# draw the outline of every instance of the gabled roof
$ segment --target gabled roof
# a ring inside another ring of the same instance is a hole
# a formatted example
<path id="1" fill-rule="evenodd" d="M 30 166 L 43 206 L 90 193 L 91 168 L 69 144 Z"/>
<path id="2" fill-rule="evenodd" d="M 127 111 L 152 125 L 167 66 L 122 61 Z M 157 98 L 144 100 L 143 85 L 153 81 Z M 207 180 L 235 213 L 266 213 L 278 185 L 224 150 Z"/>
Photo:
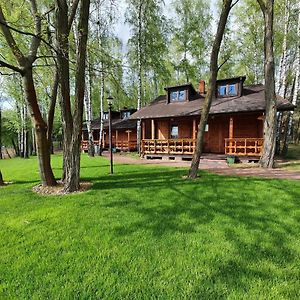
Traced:
<path id="1" fill-rule="evenodd" d="M 137 124 L 137 122 L 136 120 L 126 119 L 113 119 L 112 122 L 112 129 L 118 129 L 116 130 L 127 129 L 131 129 L 136 128 Z M 100 130 L 100 127 L 101 123 L 100 118 L 98 118 L 92 121 L 92 130 Z M 108 120 L 103 120 L 103 128 L 107 130 L 109 125 Z M 82 129 L 84 131 L 88 130 L 87 129 L 86 123 L 84 123 Z"/>
<path id="2" fill-rule="evenodd" d="M 175 89 L 179 89 L 188 87 L 191 88 L 192 94 L 196 94 L 197 93 L 192 84 L 193 83 L 186 83 L 184 84 L 178 85 L 165 87 L 164 90 L 169 91 L 167 90 Z"/>
<path id="3" fill-rule="evenodd" d="M 160 118 L 173 117 L 196 116 L 200 116 L 204 101 L 204 96 L 197 93 L 190 101 L 185 102 L 167 103 L 166 99 L 166 95 L 162 95 L 155 99 L 152 103 L 133 114 L 129 119 L 145 119 Z M 227 113 L 250 112 L 265 111 L 265 106 L 264 85 L 252 85 L 243 87 L 243 93 L 241 97 L 230 97 L 214 98 L 211 105 L 210 114 L 223 114 Z M 285 111 L 294 110 L 295 107 L 287 100 L 277 95 L 277 109 L 280 111 Z"/>

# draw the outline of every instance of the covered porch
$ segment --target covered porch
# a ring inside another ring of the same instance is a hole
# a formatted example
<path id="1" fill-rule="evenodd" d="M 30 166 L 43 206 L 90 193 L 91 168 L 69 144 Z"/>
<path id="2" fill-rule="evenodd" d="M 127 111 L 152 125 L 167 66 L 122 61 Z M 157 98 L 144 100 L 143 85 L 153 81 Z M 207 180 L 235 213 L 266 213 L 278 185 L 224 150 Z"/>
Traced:
<path id="1" fill-rule="evenodd" d="M 112 146 L 118 150 L 123 152 L 134 151 L 137 149 L 136 130 L 126 130 L 122 129 L 116 130 L 117 129 L 113 130 L 112 131 Z M 102 149 L 108 149 L 109 147 L 109 139 L 108 130 L 105 129 L 103 132 L 102 147 Z M 87 132 L 83 132 L 81 146 L 81 148 L 83 152 L 87 152 L 88 150 L 88 137 Z M 93 140 L 95 148 L 99 147 L 99 131 L 101 130 L 93 130 Z"/>
<path id="2" fill-rule="evenodd" d="M 203 153 L 210 153 L 250 157 L 260 157 L 262 152 L 263 140 L 262 136 L 263 132 L 263 125 L 261 113 L 251 113 L 253 114 L 235 115 L 226 115 L 210 116 L 205 129 Z M 153 119 L 142 121 L 142 135 L 141 154 L 147 158 L 163 156 L 170 156 L 170 160 L 178 156 L 190 158 L 194 153 L 196 146 L 197 128 L 200 118 L 198 117 L 189 117 L 187 118 Z"/>

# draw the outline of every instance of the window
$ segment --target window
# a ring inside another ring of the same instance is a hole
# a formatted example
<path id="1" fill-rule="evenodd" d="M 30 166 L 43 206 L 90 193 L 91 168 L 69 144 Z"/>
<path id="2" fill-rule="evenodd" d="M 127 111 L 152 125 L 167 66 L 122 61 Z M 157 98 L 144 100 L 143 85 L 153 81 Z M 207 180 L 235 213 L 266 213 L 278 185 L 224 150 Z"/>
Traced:
<path id="1" fill-rule="evenodd" d="M 237 84 L 233 83 L 235 84 L 219 85 L 218 88 L 218 96 L 221 97 L 237 96 L 238 92 L 237 91 Z"/>
<path id="2" fill-rule="evenodd" d="M 179 128 L 178 130 L 178 125 L 172 125 L 171 127 L 171 131 L 170 135 L 172 139 L 176 139 L 178 138 Z"/>
<path id="3" fill-rule="evenodd" d="M 227 93 L 226 90 L 227 89 L 226 86 L 219 86 L 219 95 L 222 96 L 226 96 Z"/>
<path id="4" fill-rule="evenodd" d="M 207 123 L 205 126 L 205 132 L 208 132 L 209 130 L 209 125 Z"/>
<path id="5" fill-rule="evenodd" d="M 107 113 L 103 113 L 103 120 L 108 120 L 109 114 Z"/>
<path id="6" fill-rule="evenodd" d="M 228 95 L 231 96 L 235 96 L 237 95 L 236 86 L 235 84 L 232 84 L 228 85 Z"/>
<path id="7" fill-rule="evenodd" d="M 122 119 L 129 118 L 131 114 L 129 111 L 125 111 L 127 112 L 122 112 Z"/>
<path id="8" fill-rule="evenodd" d="M 174 91 L 170 93 L 170 101 L 173 102 L 182 102 L 186 101 L 186 90 L 183 90 L 179 91 Z"/>

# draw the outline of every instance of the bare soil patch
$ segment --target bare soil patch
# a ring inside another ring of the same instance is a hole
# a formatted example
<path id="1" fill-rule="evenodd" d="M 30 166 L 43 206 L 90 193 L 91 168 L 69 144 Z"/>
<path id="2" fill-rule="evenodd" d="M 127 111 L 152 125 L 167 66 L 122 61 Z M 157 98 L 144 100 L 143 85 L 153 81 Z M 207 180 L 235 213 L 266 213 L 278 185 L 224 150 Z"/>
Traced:
<path id="1" fill-rule="evenodd" d="M 32 188 L 33 192 L 43 195 L 69 195 L 71 194 L 83 192 L 91 188 L 92 184 L 91 182 L 81 182 L 79 191 L 78 191 L 71 193 L 66 193 L 63 188 L 64 188 L 63 182 L 59 181 L 56 186 L 51 187 L 47 186 L 43 186 L 42 184 L 37 185 Z"/>

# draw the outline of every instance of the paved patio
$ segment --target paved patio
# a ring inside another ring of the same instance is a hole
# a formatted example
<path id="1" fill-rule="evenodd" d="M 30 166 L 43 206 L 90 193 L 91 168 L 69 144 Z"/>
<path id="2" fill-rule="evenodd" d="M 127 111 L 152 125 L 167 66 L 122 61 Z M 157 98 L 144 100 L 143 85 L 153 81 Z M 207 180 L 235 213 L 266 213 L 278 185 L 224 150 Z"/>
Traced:
<path id="1" fill-rule="evenodd" d="M 225 155 L 204 155 L 201 160 L 199 169 L 206 170 L 210 172 L 215 173 L 221 175 L 234 176 L 259 177 L 281 179 L 287 179 L 300 180 L 300 173 L 291 171 L 283 170 L 279 168 L 277 169 L 263 169 L 258 167 L 244 168 L 237 168 L 229 167 L 224 156 Z M 159 159 L 151 160 L 143 159 L 131 157 L 126 154 L 116 153 L 114 156 L 114 161 L 118 163 L 127 164 L 159 165 L 160 166 L 177 167 L 186 168 L 190 167 L 191 162 L 187 161 L 157 160 Z M 108 158 L 109 154 L 105 151 L 102 155 Z"/>

